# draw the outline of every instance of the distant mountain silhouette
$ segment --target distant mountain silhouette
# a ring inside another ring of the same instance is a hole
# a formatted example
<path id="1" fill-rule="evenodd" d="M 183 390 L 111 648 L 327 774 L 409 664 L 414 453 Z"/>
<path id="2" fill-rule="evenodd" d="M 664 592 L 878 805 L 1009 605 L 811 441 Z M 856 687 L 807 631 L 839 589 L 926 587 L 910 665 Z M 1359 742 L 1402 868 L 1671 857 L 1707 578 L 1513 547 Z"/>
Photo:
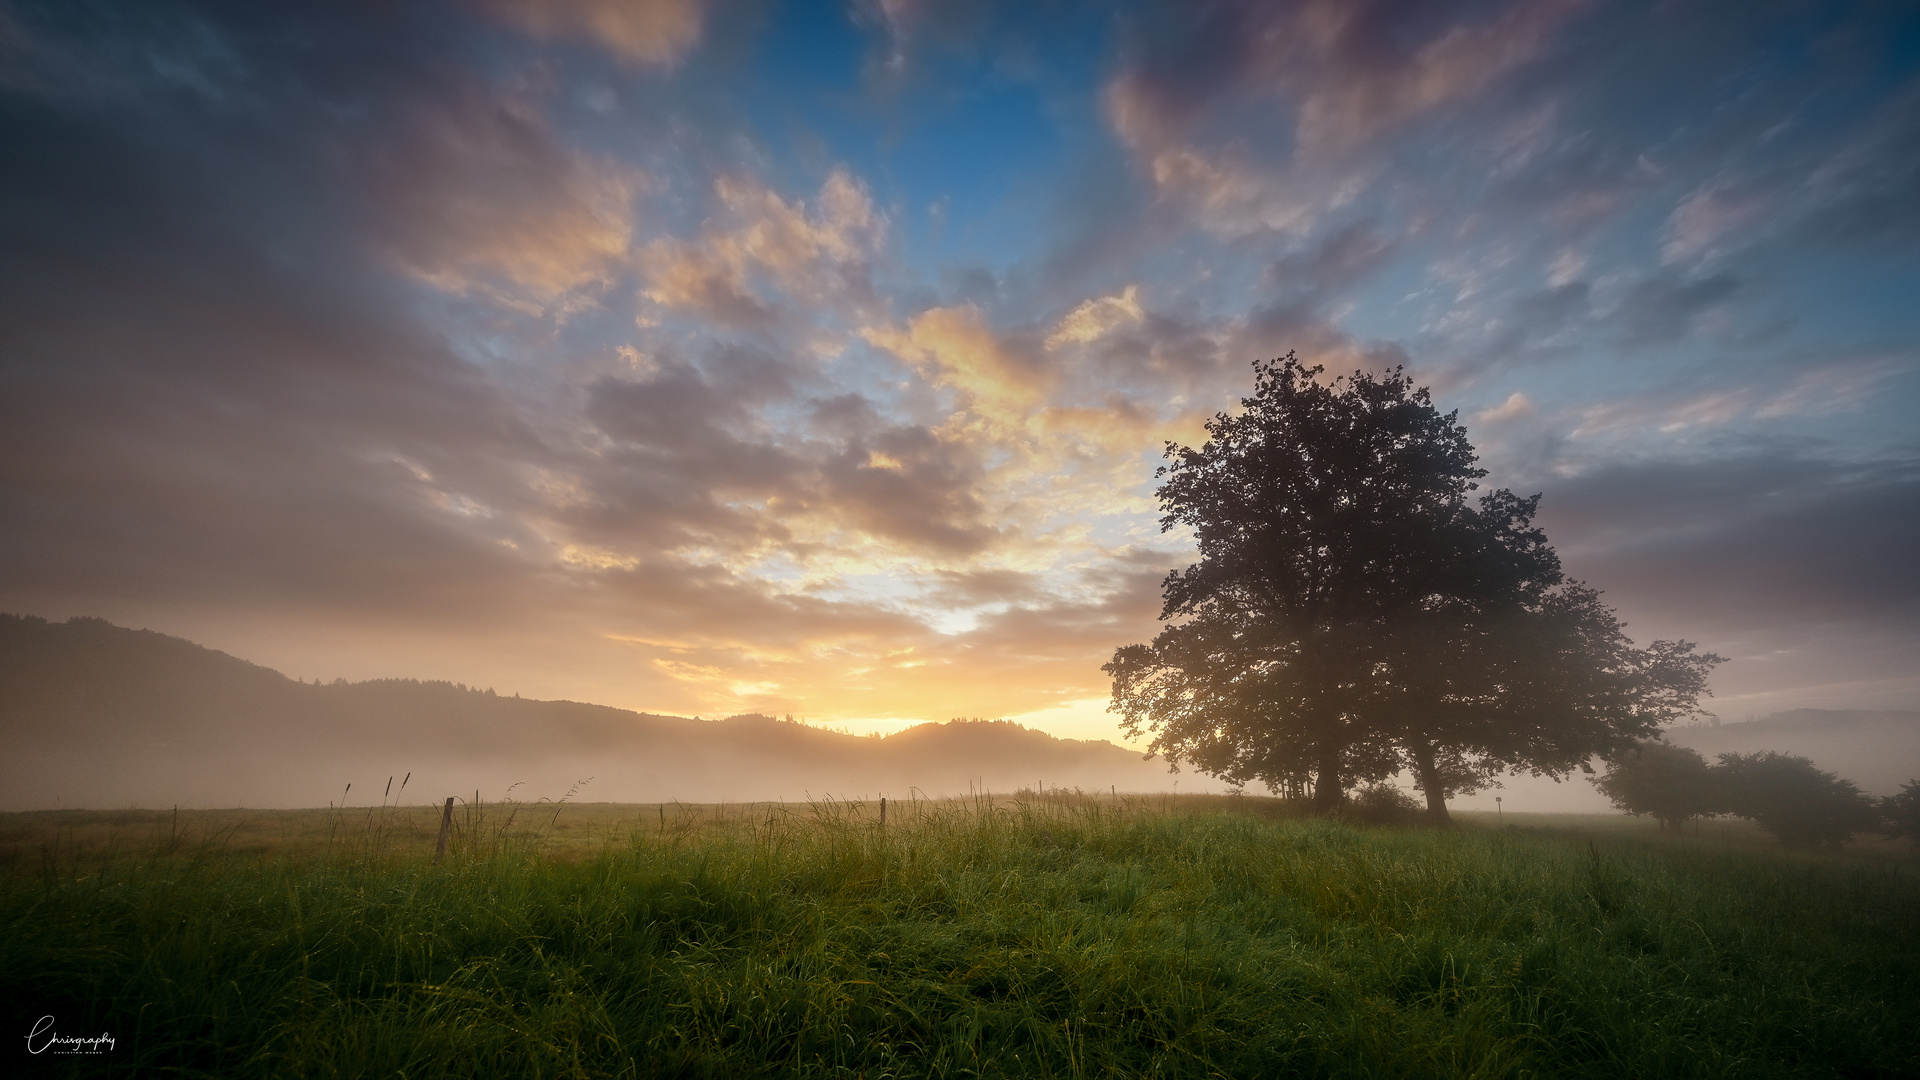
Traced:
<path id="1" fill-rule="evenodd" d="M 1001 791 L 1038 785 L 1131 791 L 1204 790 L 1217 786 L 1110 743 L 1059 739 L 1009 722 L 929 723 L 885 738 L 852 736 L 753 714 L 710 722 L 574 702 L 521 699 L 452 683 L 391 680 L 311 684 L 182 639 L 85 617 L 58 624 L 30 616 L 0 615 L 0 807 L 313 806 L 339 800 L 347 782 L 352 805 L 378 802 L 386 776 L 413 773 L 406 797 L 415 803 L 476 789 L 493 799 L 517 782 L 516 798 L 557 797 L 579 778 L 594 777 L 580 797 L 599 800 L 707 802 Z"/>
<path id="2" fill-rule="evenodd" d="M 1697 731 L 1703 730 L 1749 734 L 1764 732 L 1830 732 L 1849 729 L 1884 727 L 1920 729 L 1920 711 L 1904 710 L 1849 710 L 1799 709 L 1771 714 L 1748 721 L 1731 723 L 1708 728 L 1689 727 L 1682 730 Z"/>

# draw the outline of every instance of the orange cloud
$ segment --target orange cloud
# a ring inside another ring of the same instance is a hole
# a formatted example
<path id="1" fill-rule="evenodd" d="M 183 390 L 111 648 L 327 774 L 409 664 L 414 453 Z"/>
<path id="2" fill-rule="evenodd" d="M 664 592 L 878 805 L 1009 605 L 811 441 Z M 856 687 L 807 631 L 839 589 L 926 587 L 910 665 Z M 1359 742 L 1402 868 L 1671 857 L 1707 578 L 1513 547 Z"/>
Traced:
<path id="1" fill-rule="evenodd" d="M 526 103 L 497 97 L 475 86 L 446 101 L 422 104 L 406 114 L 368 154 L 370 177 L 388 223 L 383 239 L 395 261 L 412 274 L 448 292 L 487 291 L 506 301 L 545 303 L 569 291 L 602 279 L 627 252 L 634 228 L 633 200 L 645 186 L 645 177 L 632 167 L 605 162 L 559 144 L 543 118 Z"/>
<path id="2" fill-rule="evenodd" d="M 647 246 L 641 260 L 647 283 L 642 295 L 660 305 L 700 312 L 734 325 L 765 324 L 783 302 L 801 301 L 824 305 L 846 300 L 858 303 L 867 300 L 866 268 L 885 238 L 887 218 L 875 210 L 866 188 L 843 168 L 832 171 L 813 201 L 788 200 L 763 185 L 745 179 L 721 177 L 714 186 L 719 212 L 694 239 L 663 238 Z"/>
<path id="3" fill-rule="evenodd" d="M 1141 323 L 1144 314 L 1137 300 L 1138 287 L 1130 284 L 1121 294 L 1087 300 L 1062 319 L 1046 340 L 1047 348 L 1052 349 L 1071 344 L 1084 344 L 1098 340 L 1119 327 Z"/>
<path id="4" fill-rule="evenodd" d="M 484 9 L 538 38 L 577 37 L 591 39 L 629 62 L 670 68 L 697 43 L 701 35 L 703 13 L 701 0 L 478 0 Z"/>
<path id="5" fill-rule="evenodd" d="M 867 341 L 905 360 L 934 384 L 956 388 L 974 402 L 1004 415 L 1032 407 L 1039 399 L 1050 381 L 1040 365 L 1003 342 L 988 326 L 981 311 L 971 303 L 958 307 L 931 308 L 912 318 L 904 331 L 893 327 L 869 328 L 862 332 Z"/>

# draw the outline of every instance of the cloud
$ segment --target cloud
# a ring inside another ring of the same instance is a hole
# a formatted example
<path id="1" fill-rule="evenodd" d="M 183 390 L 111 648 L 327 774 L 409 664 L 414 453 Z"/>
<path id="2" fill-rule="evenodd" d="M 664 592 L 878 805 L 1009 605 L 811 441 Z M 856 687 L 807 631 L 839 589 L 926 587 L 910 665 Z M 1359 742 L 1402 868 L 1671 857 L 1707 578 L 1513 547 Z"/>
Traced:
<path id="1" fill-rule="evenodd" d="M 1701 277 L 1688 277 L 1667 273 L 1650 274 L 1635 282 L 1626 289 L 1608 318 L 1614 327 L 1621 343 L 1628 348 L 1637 348 L 1676 341 L 1691 333 L 1703 318 L 1732 299 L 1742 288 L 1742 279 L 1729 272 L 1721 272 Z"/>
<path id="2" fill-rule="evenodd" d="M 1595 445 L 1593 455 L 1604 456 L 1671 437 L 1723 433 L 1737 425 L 1750 427 L 1759 421 L 1801 420 L 1860 410 L 1879 387 L 1914 369 L 1914 361 L 1870 354 L 1856 357 L 1794 358 L 1774 370 L 1757 370 L 1741 378 L 1723 373 L 1709 385 L 1669 385 L 1581 407 L 1567 437 Z"/>
<path id="3" fill-rule="evenodd" d="M 399 110 L 395 123 L 362 153 L 364 184 L 382 219 L 377 240 L 404 269 L 451 293 L 498 287 L 543 302 L 589 283 L 606 280 L 625 256 L 635 227 L 634 200 L 647 184 L 644 176 L 633 168 L 598 159 L 559 144 L 531 103 L 502 97 L 479 85 L 467 84 L 442 97 L 413 100 Z"/>
<path id="4" fill-rule="evenodd" d="M 1043 597 L 1044 591 L 1036 575 L 1006 568 L 983 568 L 963 571 L 943 570 L 938 573 L 938 588 L 943 600 L 960 605 L 984 605 L 1029 602 Z"/>
<path id="5" fill-rule="evenodd" d="M 1116 329 L 1141 322 L 1145 316 L 1137 300 L 1138 287 L 1130 285 L 1119 295 L 1094 298 L 1083 302 L 1062 318 L 1045 342 L 1047 349 L 1055 349 L 1067 344 L 1085 344 L 1100 339 Z"/>
<path id="6" fill-rule="evenodd" d="M 1863 356 L 1838 358 L 1828 363 L 1800 365 L 1803 369 L 1782 388 L 1761 397 L 1753 414 L 1756 419 L 1767 420 L 1820 416 L 1859 410 L 1888 383 L 1920 367 L 1920 357 L 1909 352 L 1904 355 L 1871 353 Z"/>
<path id="7" fill-rule="evenodd" d="M 1668 219 L 1662 251 L 1663 259 L 1669 263 L 1685 261 L 1714 254 L 1723 240 L 1746 229 L 1757 221 L 1769 209 L 1769 200 L 1761 192 L 1740 190 L 1720 184 L 1711 184 L 1695 190 L 1683 200 Z"/>
<path id="8" fill-rule="evenodd" d="M 904 330 L 892 327 L 867 328 L 862 332 L 866 340 L 910 363 L 935 384 L 959 390 L 973 406 L 1005 419 L 1023 414 L 1039 400 L 1051 380 L 1047 367 L 1033 354 L 993 332 L 979 308 L 970 304 L 957 307 L 935 307 L 915 315 Z"/>
<path id="9" fill-rule="evenodd" d="M 976 489 L 983 471 L 970 448 L 958 446 L 921 427 L 900 424 L 853 442 L 825 464 L 822 495 L 833 515 L 875 535 L 941 553 L 965 555 L 985 550 L 1000 533 L 986 521 L 985 507 Z"/>
<path id="10" fill-rule="evenodd" d="M 1487 16 L 1465 7 L 1439 12 L 1390 4 L 1311 0 L 1289 4 L 1231 3 L 1169 6 L 1144 19 L 1128 60 L 1106 89 L 1108 114 L 1117 136 L 1135 154 L 1158 194 L 1188 206 L 1202 224 L 1231 236 L 1257 230 L 1298 231 L 1354 200 L 1375 172 L 1364 151 L 1422 117 L 1480 96 L 1510 73 L 1542 56 L 1552 36 L 1582 4 L 1573 2 L 1513 3 Z"/>
<path id="11" fill-rule="evenodd" d="M 1079 301 L 1055 320 L 1046 340 L 1051 381 L 1049 422 L 1060 423 L 1068 416 L 1104 411 L 1105 419 L 1094 426 L 1128 430 L 1131 437 L 1151 444 L 1159 432 L 1197 430 L 1197 420 L 1245 392 L 1249 362 L 1293 352 L 1335 370 L 1376 369 L 1406 362 L 1406 354 L 1391 342 L 1361 341 L 1340 325 L 1340 308 L 1393 258 L 1399 243 L 1375 222 L 1361 220 L 1269 245 L 1243 306 L 1219 310 L 1219 295 L 1209 288 L 1168 289 L 1147 304 L 1137 286 Z"/>
<path id="12" fill-rule="evenodd" d="M 805 464 L 758 432 L 754 405 L 776 395 L 786 369 L 777 358 L 739 351 L 717 364 L 718 379 L 687 363 L 674 363 L 641 381 L 604 377 L 590 386 L 584 416 L 612 444 L 576 464 L 587 499 L 562 511 L 560 517 L 599 545 L 648 553 L 703 546 L 731 552 L 785 536 L 775 516 L 763 505 L 783 492 L 803 470 Z"/>
<path id="13" fill-rule="evenodd" d="M 1495 425 L 1527 417 L 1535 412 L 1534 405 L 1523 392 L 1516 391 L 1498 406 L 1480 411 L 1471 418 L 1476 424 Z"/>
<path id="14" fill-rule="evenodd" d="M 1792 449 L 1763 449 L 1705 460 L 1645 459 L 1547 483 L 1539 520 L 1557 546 L 1569 574 L 1603 589 L 1636 640 L 1683 637 L 1734 659 L 1712 679 L 1717 697 L 1766 709 L 1803 702 L 1832 707 L 1859 701 L 1886 707 L 1912 700 L 1908 658 L 1920 647 L 1920 470 L 1910 458 L 1854 462 L 1818 458 Z"/>
<path id="15" fill-rule="evenodd" d="M 671 68 L 700 40 L 703 15 L 703 0 L 478 0 L 479 7 L 539 38 L 577 37 L 594 41 L 628 62 Z"/>
<path id="16" fill-rule="evenodd" d="M 862 69 L 868 83 L 886 95 L 897 95 L 928 83 L 955 68 L 987 69 L 995 79 L 1028 81 L 1046 78 L 1050 48 L 1065 35 L 1087 32 L 1086 8 L 1063 4 L 1036 4 L 1022 0 L 856 0 L 845 7 L 855 24 L 870 31 L 875 39 Z M 1093 10 L 1096 19 L 1105 13 Z"/>
<path id="17" fill-rule="evenodd" d="M 685 574 L 641 570 L 610 575 L 610 583 L 645 603 L 648 627 L 616 632 L 623 647 L 642 657 L 687 700 L 725 707 L 748 706 L 817 715 L 822 711 L 876 719 L 925 717 L 929 708 L 959 715 L 1001 716 L 1031 708 L 1033 702 L 1055 703 L 1105 695 L 1107 681 L 1098 669 L 1119 642 L 1152 636 L 1159 602 L 1159 582 L 1175 559 L 1162 551 L 1123 550 L 1077 578 L 1065 596 L 1039 592 L 1032 579 L 1008 570 L 944 571 L 935 578 L 953 601 L 1004 609 L 981 614 L 971 627 L 942 635 L 908 616 L 869 604 L 835 601 L 804 594 L 775 595 L 713 567 Z"/>
<path id="18" fill-rule="evenodd" d="M 888 220 L 875 209 L 865 186 L 841 167 L 828 175 L 812 204 L 789 200 L 763 185 L 744 179 L 722 176 L 713 185 L 717 212 L 692 239 L 663 238 L 650 243 L 641 255 L 646 298 L 663 307 L 690 311 L 738 328 L 766 329 L 775 323 L 784 304 L 846 305 L 857 311 L 872 306 L 871 264 L 884 242 Z"/>
<path id="19" fill-rule="evenodd" d="M 1901 248 L 1912 158 L 1911 82 L 1790 10 L 1765 32 L 1828 49 L 1757 54 L 1760 31 L 1718 6 L 1309 3 L 1101 8 L 894 4 L 866 17 L 900 72 L 848 71 L 701 5 L 457 4 L 415 21 L 350 8 L 143 4 L 19 9 L 1 88 L 0 253 L 0 601 L 46 614 L 97 613 L 179 630 L 312 675 L 443 675 L 534 692 L 709 715 L 744 708 L 855 716 L 993 715 L 1101 696 L 1112 647 L 1152 635 L 1161 576 L 1191 555 L 1156 530 L 1153 453 L 1247 391 L 1249 361 L 1294 349 L 1335 372 L 1408 363 L 1518 472 L 1546 487 L 1556 540 L 1650 628 L 1734 636 L 1738 620 L 1687 606 L 1718 603 L 1828 659 L 1904 645 L 1898 583 L 1876 599 L 1860 566 L 1905 567 L 1911 482 L 1897 467 L 1914 356 L 1901 261 L 1859 262 Z M 913 161 L 925 117 L 1002 134 L 1007 108 L 1032 109 L 1055 138 L 928 179 Z M 937 201 L 946 217 L 931 238 L 893 218 Z M 1032 190 L 1059 193 L 1048 215 L 1008 211 Z M 1819 278 L 1789 256 L 1818 250 Z"/>
<path id="20" fill-rule="evenodd" d="M 1839 148 L 1821 156 L 1806 178 L 1802 235 L 1816 243 L 1823 240 L 1880 247 L 1909 244 L 1920 235 L 1920 211 L 1910 194 L 1920 182 L 1920 78 L 1910 77 L 1900 92 L 1886 101 L 1853 132 Z"/>
<path id="21" fill-rule="evenodd" d="M 187 107 L 157 88 L 152 96 L 96 98 L 33 90 L 10 98 L 4 139 L 26 156 L 0 179 L 0 202 L 34 208 L 28 228 L 16 225 L 0 259 L 5 336 L 0 434 L 7 557 L 0 587 L 15 602 L 344 614 L 408 625 L 489 618 L 528 600 L 537 568 L 523 553 L 532 537 L 515 523 L 526 501 L 511 470 L 544 461 L 547 452 L 508 396 L 412 319 L 407 283 L 367 256 L 382 225 L 344 185 L 365 129 L 329 125 L 340 68 L 387 87 L 396 73 L 334 57 L 328 69 L 278 38 L 250 38 L 245 27 L 223 26 L 219 41 L 248 44 L 219 100 Z M 125 43 L 109 35 L 70 42 L 72 64 L 112 67 Z M 407 86 L 422 98 L 445 90 L 430 80 Z M 350 37 L 350 30 L 323 22 L 315 34 Z"/>
<path id="22" fill-rule="evenodd" d="M 1573 574 L 1590 577 L 1639 607 L 1726 629 L 1759 620 L 1771 624 L 1827 624 L 1898 623 L 1920 636 L 1920 464 L 1900 459 L 1850 464 L 1776 449 L 1747 455 L 1697 461 L 1651 460 L 1602 468 L 1550 487 L 1541 514 Z"/>
<path id="23" fill-rule="evenodd" d="M 899 702 L 928 701 L 955 715 L 1003 716 L 1031 709 L 1035 701 L 1051 704 L 1105 696 L 1109 684 L 1099 669 L 1119 643 L 1151 637 L 1159 607 L 1159 583 L 1176 559 L 1162 552 L 1130 550 L 1119 552 L 1076 580 L 1067 595 L 1035 597 L 978 615 L 973 627 L 953 633 L 894 637 L 881 646 L 821 650 L 807 663 L 829 665 L 828 670 L 804 679 L 817 692 L 828 691 L 857 715 L 884 717 L 904 715 Z M 948 580 L 975 600 L 1007 590 L 1024 593 L 1013 577 L 988 574 Z"/>
<path id="24" fill-rule="evenodd" d="M 1401 44 L 1408 27 L 1393 5 L 1309 4 L 1294 27 L 1307 32 L 1291 41 L 1284 55 L 1267 57 L 1277 76 L 1282 65 L 1293 65 L 1316 51 L 1340 57 L 1323 78 L 1314 81 L 1299 109 L 1302 152 L 1328 150 L 1369 140 L 1412 117 L 1481 93 L 1502 76 L 1540 56 L 1549 37 L 1582 4 L 1565 0 L 1543 2 L 1514 4 L 1486 21 L 1454 24 L 1409 48 Z"/>
<path id="25" fill-rule="evenodd" d="M 797 405 L 806 369 L 772 354 L 736 348 L 708 356 L 701 365 L 669 360 L 644 379 L 603 378 L 591 386 L 585 414 L 608 444 L 572 463 L 581 496 L 553 509 L 553 518 L 569 533 L 593 545 L 607 567 L 662 556 L 724 562 L 781 551 L 805 563 L 863 549 L 868 560 L 883 560 L 884 550 L 958 558 L 980 551 L 997 538 L 978 489 L 984 477 L 976 448 L 919 425 L 886 421 L 858 394 L 811 403 L 811 425 L 790 430 L 771 418 Z"/>
<path id="26" fill-rule="evenodd" d="M 1262 277 L 1263 284 L 1291 298 L 1324 302 L 1340 297 L 1385 263 L 1397 247 L 1393 239 L 1371 222 L 1355 222 L 1334 229 L 1307 245 L 1285 252 L 1267 265 Z"/>
<path id="27" fill-rule="evenodd" d="M 1663 231 L 1662 258 L 1671 263 L 1725 259 L 1772 242 L 1790 241 L 1825 249 L 1846 248 L 1888 249 L 1920 237 L 1920 218 L 1907 195 L 1920 180 L 1920 79 L 1909 78 L 1862 117 L 1815 125 L 1798 116 L 1785 120 L 1757 109 L 1736 113 L 1733 120 L 1755 130 L 1741 131 L 1742 143 L 1714 173 L 1682 198 L 1674 208 Z M 1792 103 L 1793 112 L 1816 112 L 1816 99 Z"/>

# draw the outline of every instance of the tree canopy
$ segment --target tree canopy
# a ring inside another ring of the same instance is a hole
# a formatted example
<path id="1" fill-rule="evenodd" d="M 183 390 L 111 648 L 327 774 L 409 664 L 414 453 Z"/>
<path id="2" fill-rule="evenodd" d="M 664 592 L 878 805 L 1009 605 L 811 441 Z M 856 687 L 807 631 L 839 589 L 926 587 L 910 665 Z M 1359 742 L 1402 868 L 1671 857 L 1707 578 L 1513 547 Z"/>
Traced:
<path id="1" fill-rule="evenodd" d="M 1880 806 L 1851 782 L 1819 769 L 1809 758 L 1769 751 L 1721 754 L 1715 770 L 1720 809 L 1754 821 L 1789 847 L 1838 845 L 1856 833 L 1873 829 L 1881 824 Z"/>
<path id="2" fill-rule="evenodd" d="M 1485 473 L 1455 414 L 1441 414 L 1400 369 L 1320 381 L 1323 372 L 1289 356 L 1255 364 L 1255 389 L 1238 414 L 1216 414 L 1199 449 L 1168 443 L 1159 494 L 1163 529 L 1191 528 L 1201 560 L 1164 580 L 1163 630 L 1152 643 L 1122 646 L 1104 669 L 1113 677 L 1113 705 L 1132 736 L 1152 732 L 1151 750 L 1236 783 L 1257 780 L 1332 810 L 1353 784 L 1413 769 L 1434 816 L 1444 821 L 1446 794 L 1469 789 L 1508 767 L 1562 776 L 1692 710 L 1715 658 L 1676 641 L 1635 649 L 1595 591 L 1564 579 L 1557 556 L 1532 520 L 1539 501 L 1500 490 L 1469 500 Z"/>
<path id="3" fill-rule="evenodd" d="M 1876 800 L 1862 793 L 1855 784 L 1819 769 L 1810 759 L 1771 751 L 1721 754 L 1711 767 L 1697 751 L 1656 740 L 1643 742 L 1611 759 L 1607 772 L 1593 782 L 1618 808 L 1632 814 L 1650 814 L 1676 832 L 1685 821 L 1700 816 L 1727 814 L 1751 819 L 1788 846 L 1836 845 L 1859 833 L 1880 826 L 1890 835 L 1920 835 L 1920 781 L 1909 782 L 1899 795 Z"/>
<path id="4" fill-rule="evenodd" d="M 1885 823 L 1886 835 L 1894 837 L 1904 836 L 1910 840 L 1916 848 L 1920 848 L 1920 779 L 1913 779 L 1903 785 L 1899 793 L 1881 799 L 1881 808 Z"/>
<path id="5" fill-rule="evenodd" d="M 1652 815 L 1664 829 L 1671 828 L 1677 832 L 1692 818 L 1723 812 L 1711 768 L 1699 751 L 1660 741 L 1646 741 L 1614 757 L 1606 773 L 1593 783 L 1618 809 L 1634 815 Z"/>

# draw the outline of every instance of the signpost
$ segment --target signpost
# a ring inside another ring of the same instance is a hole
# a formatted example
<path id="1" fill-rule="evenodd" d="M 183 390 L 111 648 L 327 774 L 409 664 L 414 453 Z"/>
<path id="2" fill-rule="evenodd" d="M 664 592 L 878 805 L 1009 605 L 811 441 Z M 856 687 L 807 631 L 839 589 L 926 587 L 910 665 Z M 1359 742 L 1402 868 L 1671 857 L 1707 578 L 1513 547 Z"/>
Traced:
<path id="1" fill-rule="evenodd" d="M 445 802 L 441 826 L 438 837 L 434 859 L 435 865 L 440 865 L 447 846 L 451 824 L 451 816 L 455 797 L 448 797 Z"/>

